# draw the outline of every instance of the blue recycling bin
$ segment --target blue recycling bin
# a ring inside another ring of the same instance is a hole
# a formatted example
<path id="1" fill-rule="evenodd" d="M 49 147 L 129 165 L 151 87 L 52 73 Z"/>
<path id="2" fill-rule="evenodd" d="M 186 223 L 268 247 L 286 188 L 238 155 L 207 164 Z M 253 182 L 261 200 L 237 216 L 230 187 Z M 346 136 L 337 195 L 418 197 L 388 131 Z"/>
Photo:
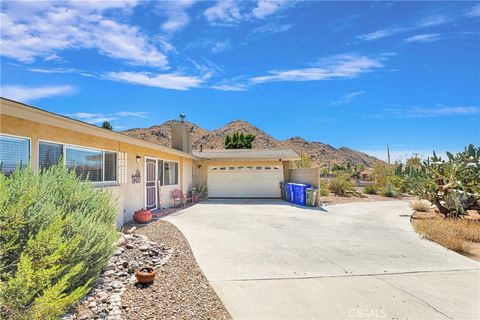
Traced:
<path id="1" fill-rule="evenodd" d="M 295 184 L 291 183 L 287 183 L 286 186 L 286 193 L 287 201 L 291 203 L 294 203 L 295 199 L 295 196 L 293 186 Z"/>
<path id="2" fill-rule="evenodd" d="M 300 205 L 305 206 L 306 204 L 306 189 L 310 187 L 310 185 L 306 184 L 294 184 L 293 188 L 294 194 L 294 203 Z"/>

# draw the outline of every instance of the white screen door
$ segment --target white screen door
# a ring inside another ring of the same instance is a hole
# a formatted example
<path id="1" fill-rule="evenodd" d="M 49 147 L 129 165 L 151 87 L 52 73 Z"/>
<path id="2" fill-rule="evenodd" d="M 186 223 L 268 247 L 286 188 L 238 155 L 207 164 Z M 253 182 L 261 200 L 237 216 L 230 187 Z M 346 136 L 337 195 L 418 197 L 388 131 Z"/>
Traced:
<path id="1" fill-rule="evenodd" d="M 146 174 L 145 175 L 145 190 L 146 194 L 145 199 L 145 203 L 146 209 L 153 209 L 157 208 L 157 183 L 156 185 L 157 177 L 157 163 L 156 159 L 146 158 L 145 169 Z"/>

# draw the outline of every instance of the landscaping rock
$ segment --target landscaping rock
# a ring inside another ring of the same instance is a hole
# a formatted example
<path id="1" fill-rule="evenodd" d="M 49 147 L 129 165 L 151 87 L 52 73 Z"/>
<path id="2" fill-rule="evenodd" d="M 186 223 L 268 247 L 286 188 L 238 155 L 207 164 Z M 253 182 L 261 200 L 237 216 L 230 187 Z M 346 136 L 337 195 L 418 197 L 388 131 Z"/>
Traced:
<path id="1" fill-rule="evenodd" d="M 130 306 L 121 304 L 123 294 L 129 284 L 133 285 L 136 281 L 134 273 L 139 268 L 146 266 L 155 266 L 157 269 L 163 266 L 172 256 L 172 252 L 166 247 L 149 240 L 145 235 L 129 234 L 123 234 L 117 244 L 118 246 L 109 262 L 105 267 L 99 279 L 97 279 L 96 286 L 78 305 L 74 313 L 65 315 L 62 319 L 66 320 L 93 319 L 108 319 L 110 320 L 121 319 L 122 310 L 128 310 Z M 80 305 L 91 314 L 86 316 L 84 312 L 80 310 Z M 150 257 L 151 252 L 155 252 L 154 258 Z"/>

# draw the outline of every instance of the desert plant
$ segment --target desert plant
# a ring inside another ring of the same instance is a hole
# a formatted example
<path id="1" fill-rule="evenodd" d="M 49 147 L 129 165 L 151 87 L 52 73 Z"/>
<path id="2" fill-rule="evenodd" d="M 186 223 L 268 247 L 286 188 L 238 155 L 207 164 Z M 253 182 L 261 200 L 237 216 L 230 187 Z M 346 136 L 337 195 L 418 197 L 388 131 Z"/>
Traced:
<path id="1" fill-rule="evenodd" d="M 353 192 L 355 187 L 354 183 L 350 180 L 349 176 L 345 174 L 341 174 L 329 180 L 329 187 L 330 191 L 334 193 L 336 195 L 343 196 L 347 196 L 348 192 Z"/>
<path id="2" fill-rule="evenodd" d="M 328 184 L 326 183 L 320 183 L 319 190 L 320 196 L 327 196 L 329 195 L 329 191 Z"/>
<path id="3" fill-rule="evenodd" d="M 96 278 L 113 253 L 118 235 L 115 225 L 117 210 L 115 202 L 109 191 L 94 188 L 78 179 L 75 172 L 69 172 L 64 165 L 58 165 L 40 173 L 36 173 L 29 167 L 23 170 L 17 170 L 8 177 L 0 173 L 0 319 L 54 319 L 60 317 L 70 307 L 89 291 L 92 280 Z"/>
<path id="4" fill-rule="evenodd" d="M 386 197 L 393 197 L 391 198 L 397 197 L 398 193 L 396 189 L 395 188 L 392 183 L 387 183 L 385 187 L 382 189 L 382 193 L 381 194 Z"/>
<path id="5" fill-rule="evenodd" d="M 413 210 L 422 212 L 426 212 L 430 210 L 431 204 L 429 201 L 420 199 L 422 200 L 414 200 L 410 202 L 410 206 Z"/>
<path id="6" fill-rule="evenodd" d="M 200 199 L 208 199 L 208 195 L 209 191 L 208 186 L 206 183 L 201 183 L 195 186 L 195 190 L 199 193 Z"/>
<path id="7" fill-rule="evenodd" d="M 311 158 L 308 154 L 304 153 L 300 154 L 300 160 L 295 161 L 294 164 L 295 168 L 310 168 L 312 167 L 312 163 Z"/>
<path id="8" fill-rule="evenodd" d="M 365 194 L 376 195 L 378 193 L 377 188 L 375 185 L 367 185 L 366 187 L 365 185 L 364 192 Z"/>
<path id="9" fill-rule="evenodd" d="M 406 170 L 405 175 L 407 190 L 420 198 L 427 199 L 438 208 L 439 212 L 446 217 L 458 217 L 465 214 L 467 209 L 480 209 L 480 148 L 470 144 L 464 151 L 454 155 L 447 151 L 448 160 L 443 160 L 433 152 L 433 156 L 424 161 L 422 167 L 418 170 Z"/>

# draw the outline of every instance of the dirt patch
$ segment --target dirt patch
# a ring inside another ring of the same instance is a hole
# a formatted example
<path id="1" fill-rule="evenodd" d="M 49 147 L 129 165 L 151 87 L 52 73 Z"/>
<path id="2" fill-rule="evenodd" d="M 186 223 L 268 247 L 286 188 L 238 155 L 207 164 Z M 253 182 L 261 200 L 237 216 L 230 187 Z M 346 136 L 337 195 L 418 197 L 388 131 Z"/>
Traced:
<path id="1" fill-rule="evenodd" d="M 467 216 L 461 219 L 447 219 L 433 210 L 426 212 L 415 212 L 412 217 L 412 224 L 415 230 L 424 237 L 441 245 L 449 249 L 462 254 L 480 262 L 480 215 L 475 211 L 470 212 Z"/>
<path id="2" fill-rule="evenodd" d="M 231 319 L 223 304 L 210 286 L 207 280 L 198 266 L 187 241 L 179 230 L 169 222 L 160 220 L 136 231 L 136 233 L 147 236 L 152 241 L 162 243 L 173 249 L 173 253 L 169 261 L 157 271 L 157 275 L 154 283 L 146 287 L 137 286 L 133 284 L 129 286 L 122 296 L 122 307 L 125 306 L 121 317 L 125 319 Z"/>
<path id="3" fill-rule="evenodd" d="M 368 202 L 383 201 L 406 200 L 414 199 L 413 198 L 407 197 L 402 197 L 396 198 L 386 197 L 379 195 L 370 195 L 366 194 L 361 197 L 355 196 L 346 197 L 338 196 L 333 195 L 335 194 L 331 194 L 327 196 L 322 196 L 318 199 L 320 204 L 330 205 L 347 203 L 358 202 Z"/>

